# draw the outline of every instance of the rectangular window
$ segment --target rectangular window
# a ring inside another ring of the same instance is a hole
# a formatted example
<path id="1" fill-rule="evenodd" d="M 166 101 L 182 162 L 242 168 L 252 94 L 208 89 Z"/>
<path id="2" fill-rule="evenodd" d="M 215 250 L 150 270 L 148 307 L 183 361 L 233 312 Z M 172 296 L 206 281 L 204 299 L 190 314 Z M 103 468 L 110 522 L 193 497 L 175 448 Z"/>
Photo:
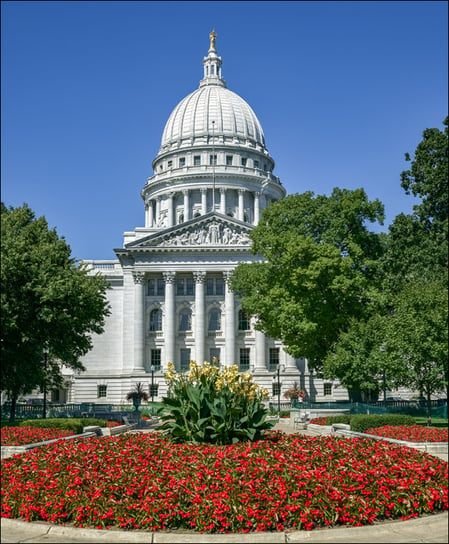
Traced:
<path id="1" fill-rule="evenodd" d="M 249 370 L 250 366 L 250 348 L 240 348 L 239 369 L 239 370 L 243 372 Z"/>
<path id="2" fill-rule="evenodd" d="M 238 316 L 238 329 L 243 331 L 250 330 L 250 321 L 248 315 L 242 310 L 240 310 Z"/>
<path id="3" fill-rule="evenodd" d="M 158 396 L 158 384 L 152 384 L 154 385 L 149 384 L 149 395 L 150 399 L 154 399 L 153 398 Z"/>
<path id="4" fill-rule="evenodd" d="M 210 165 L 217 165 L 217 155 L 210 155 Z"/>
<path id="5" fill-rule="evenodd" d="M 207 278 L 206 283 L 206 295 L 213 295 L 214 293 L 214 280 L 211 278 Z"/>
<path id="6" fill-rule="evenodd" d="M 332 395 L 332 384 L 330 383 L 324 383 L 324 396 L 328 396 Z"/>
<path id="7" fill-rule="evenodd" d="M 194 166 L 199 166 L 201 163 L 201 157 L 199 156 L 194 156 Z"/>
<path id="8" fill-rule="evenodd" d="M 206 295 L 210 295 L 208 296 L 215 295 L 220 296 L 224 295 L 224 282 L 223 278 L 207 278 L 206 283 Z"/>
<path id="9" fill-rule="evenodd" d="M 180 350 L 180 369 L 181 371 L 185 371 L 189 370 L 190 358 L 190 354 L 191 350 L 188 348 L 184 348 Z"/>
<path id="10" fill-rule="evenodd" d="M 169 162 L 168 160 L 167 167 L 170 168 L 172 167 L 172 160 L 170 160 Z"/>
<path id="11" fill-rule="evenodd" d="M 215 286 L 216 290 L 215 294 L 219 296 L 225 295 L 224 294 L 224 282 L 223 278 L 217 278 L 215 282 Z"/>
<path id="12" fill-rule="evenodd" d="M 186 293 L 185 294 L 189 296 L 190 295 L 194 295 L 194 283 L 193 278 L 187 278 L 185 281 L 185 289 Z"/>
<path id="13" fill-rule="evenodd" d="M 98 385 L 97 388 L 97 397 L 99 398 L 103 398 L 107 397 L 107 386 L 105 385 Z"/>
<path id="14" fill-rule="evenodd" d="M 184 295 L 184 279 L 178 278 L 177 281 L 177 285 L 176 294 L 179 295 Z"/>
<path id="15" fill-rule="evenodd" d="M 269 351 L 269 371 L 276 371 L 279 363 L 279 352 L 280 352 L 279 348 L 270 348 Z"/>
<path id="16" fill-rule="evenodd" d="M 210 363 L 219 365 L 220 363 L 220 348 L 210 348 Z"/>
<path id="17" fill-rule="evenodd" d="M 247 163 L 247 158 L 243 157 L 241 159 L 241 165 L 244 167 L 246 167 Z"/>
<path id="18" fill-rule="evenodd" d="M 153 366 L 155 372 L 156 371 L 160 371 L 161 367 L 161 349 L 152 349 L 151 352 L 151 366 Z"/>
<path id="19" fill-rule="evenodd" d="M 226 165 L 228 166 L 232 166 L 233 162 L 233 157 L 232 155 L 228 155 L 227 157 L 226 155 Z"/>
<path id="20" fill-rule="evenodd" d="M 163 279 L 161 278 L 157 278 L 159 279 L 149 279 L 148 282 L 148 295 L 151 296 L 164 296 L 165 292 L 165 283 Z"/>
<path id="21" fill-rule="evenodd" d="M 277 397 L 280 393 L 281 385 L 276 382 L 275 381 L 272 385 L 272 396 L 276 396 Z"/>
<path id="22" fill-rule="evenodd" d="M 183 157 L 179 159 L 179 167 L 184 167 L 186 162 L 186 159 Z"/>
<path id="23" fill-rule="evenodd" d="M 259 162 L 258 160 L 254 160 L 254 168 L 257 168 L 258 170 L 259 166 Z"/>

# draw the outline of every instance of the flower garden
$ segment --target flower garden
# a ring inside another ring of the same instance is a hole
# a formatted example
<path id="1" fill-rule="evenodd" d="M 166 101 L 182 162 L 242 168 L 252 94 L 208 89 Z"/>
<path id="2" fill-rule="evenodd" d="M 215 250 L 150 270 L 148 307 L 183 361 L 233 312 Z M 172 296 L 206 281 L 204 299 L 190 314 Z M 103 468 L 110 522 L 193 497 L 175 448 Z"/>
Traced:
<path id="1" fill-rule="evenodd" d="M 33 427 L 3 427 L 1 433 L 1 446 L 20 446 L 69 436 L 74 434 L 72 431 L 50 428 L 43 428 Z"/>
<path id="2" fill-rule="evenodd" d="M 448 509 L 447 462 L 408 448 L 368 439 L 348 439 L 281 434 L 271 431 L 268 438 L 254 442 L 239 442 L 233 445 L 177 444 L 159 433 L 124 435 L 54 443 L 2 461 L 2 516 L 74 525 L 80 527 L 137 529 L 151 531 L 173 529 L 191 530 L 208 533 L 267 531 L 314 528 L 339 525 L 360 526 L 387 519 L 406 518 Z"/>

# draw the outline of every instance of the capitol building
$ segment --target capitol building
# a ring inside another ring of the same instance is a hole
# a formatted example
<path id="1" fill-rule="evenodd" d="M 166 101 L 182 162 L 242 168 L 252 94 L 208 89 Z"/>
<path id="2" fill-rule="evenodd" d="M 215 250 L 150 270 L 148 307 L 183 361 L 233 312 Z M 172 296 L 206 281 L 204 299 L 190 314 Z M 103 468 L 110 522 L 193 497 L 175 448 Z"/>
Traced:
<path id="1" fill-rule="evenodd" d="M 123 247 L 114 250 L 118 259 L 109 261 L 86 261 L 92 274 L 102 273 L 111 286 L 107 293 L 111 311 L 106 320 L 104 334 L 93 336 L 93 349 L 81 359 L 86 370 L 71 376 L 63 400 L 70 402 L 122 403 L 136 382 L 143 382 L 150 396 L 157 400 L 168 393 L 164 375 L 169 361 L 181 372 L 187 370 L 192 359 L 198 362 L 215 360 L 222 366 L 236 364 L 241 372 L 251 371 L 257 383 L 267 388 L 274 403 L 289 388 L 296 382 L 306 391 L 306 399 L 313 401 L 348 400 L 347 391 L 335 381 L 327 380 L 309 370 L 307 360 L 294 358 L 287 354 L 279 340 L 270 338 L 255 329 L 254 317 L 246 315 L 241 308 L 241 302 L 228 285 L 236 265 L 263 259 L 251 253 L 250 233 L 258 223 L 266 207 L 285 196 L 286 192 L 280 180 L 274 173 L 274 161 L 267 148 L 262 127 L 256 115 L 247 102 L 229 89 L 222 75 L 222 58 L 217 54 L 215 33 L 211 31 L 209 53 L 203 60 L 203 75 L 198 88 L 179 102 L 170 115 L 163 130 L 160 148 L 152 164 L 153 172 L 141 189 L 144 211 L 144 225 L 124 234 Z"/>

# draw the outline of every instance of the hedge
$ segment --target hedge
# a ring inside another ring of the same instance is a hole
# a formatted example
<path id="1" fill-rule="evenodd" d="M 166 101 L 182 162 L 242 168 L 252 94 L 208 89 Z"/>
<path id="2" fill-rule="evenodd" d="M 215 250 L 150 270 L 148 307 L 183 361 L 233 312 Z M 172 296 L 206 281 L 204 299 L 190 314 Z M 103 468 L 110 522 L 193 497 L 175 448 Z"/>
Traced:
<path id="1" fill-rule="evenodd" d="M 107 427 L 107 421 L 102 419 L 86 418 L 49 418 L 47 419 L 30 419 L 21 421 L 20 426 L 27 426 L 43 428 L 53 428 L 72 431 L 76 434 L 79 434 L 83 432 L 83 428 L 87 426 L 94 426 Z"/>
<path id="2" fill-rule="evenodd" d="M 364 433 L 371 428 L 376 428 L 387 425 L 391 426 L 414 425 L 416 420 L 413 416 L 401 414 L 373 414 L 371 415 L 352 415 L 350 421 L 350 427 L 352 431 Z"/>
<path id="3" fill-rule="evenodd" d="M 350 424 L 351 416 L 352 415 L 347 414 L 346 415 L 342 415 L 330 416 L 325 417 L 325 425 L 329 425 L 330 426 L 333 424 L 341 423 L 344 424 Z"/>

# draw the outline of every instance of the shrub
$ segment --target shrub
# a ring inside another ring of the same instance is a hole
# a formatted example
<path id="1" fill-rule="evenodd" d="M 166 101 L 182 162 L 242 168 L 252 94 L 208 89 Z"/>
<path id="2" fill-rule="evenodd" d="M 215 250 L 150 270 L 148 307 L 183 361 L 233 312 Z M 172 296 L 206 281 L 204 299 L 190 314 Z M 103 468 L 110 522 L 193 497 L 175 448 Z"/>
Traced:
<path id="1" fill-rule="evenodd" d="M 163 406 L 157 411 L 164 423 L 158 429 L 168 430 L 175 442 L 208 443 L 224 445 L 246 440 L 255 441 L 262 437 L 262 433 L 275 425 L 275 420 L 267 421 L 268 412 L 263 403 L 269 393 L 253 383 L 251 373 L 239 374 L 237 366 L 226 367 L 220 370 L 216 365 L 205 362 L 200 366 L 194 361 L 190 361 L 190 372 L 183 374 L 176 374 L 173 364 L 169 363 L 168 370 L 165 376 L 169 387 L 169 397 L 163 399 Z"/>
<path id="2" fill-rule="evenodd" d="M 350 424 L 351 418 L 350 414 L 345 414 L 347 415 L 343 415 L 327 416 L 325 419 L 325 425 L 330 425 L 339 423 L 346 424 Z"/>
<path id="3" fill-rule="evenodd" d="M 387 425 L 392 426 L 415 425 L 415 420 L 413 416 L 401 414 L 374 414 L 372 415 L 353 415 L 350 421 L 351 431 L 364 433 L 369 429 L 381 427 Z"/>
<path id="4" fill-rule="evenodd" d="M 72 431 L 75 434 L 79 434 L 83 432 L 83 428 L 87 426 L 94 426 L 107 427 L 107 421 L 102 419 L 86 418 L 49 418 L 47 419 L 34 419 L 24 420 L 19 424 L 22 426 L 44 428 L 52 428 Z"/>

